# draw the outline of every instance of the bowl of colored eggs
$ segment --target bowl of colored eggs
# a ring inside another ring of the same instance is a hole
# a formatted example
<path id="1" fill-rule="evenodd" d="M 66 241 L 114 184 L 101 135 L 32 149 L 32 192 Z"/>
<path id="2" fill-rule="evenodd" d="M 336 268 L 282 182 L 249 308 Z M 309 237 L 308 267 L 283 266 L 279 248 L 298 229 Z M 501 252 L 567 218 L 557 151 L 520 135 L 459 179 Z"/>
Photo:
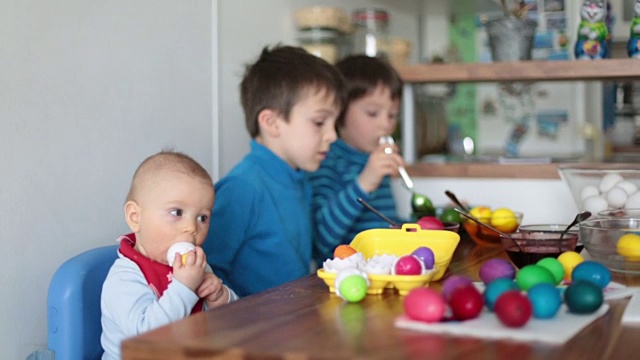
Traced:
<path id="1" fill-rule="evenodd" d="M 514 265 L 520 268 L 530 264 L 534 264 L 544 258 L 551 257 L 556 258 L 562 253 L 568 251 L 575 251 L 578 240 L 578 232 L 568 232 L 562 236 L 562 231 L 550 230 L 540 224 L 511 234 L 500 235 L 501 242 L 505 251 Z"/>
<path id="2" fill-rule="evenodd" d="M 489 225 L 504 233 L 511 233 L 516 231 L 521 223 L 523 218 L 523 212 L 513 211 L 505 207 L 493 209 L 486 206 L 478 206 L 470 209 L 469 214 L 473 216 L 484 223 Z M 492 230 L 477 223 L 473 220 L 465 218 L 463 222 L 463 227 L 471 239 L 478 245 L 495 245 L 500 246 L 501 243 L 500 234 Z"/>
<path id="3" fill-rule="evenodd" d="M 625 273 L 640 274 L 640 218 L 626 217 L 618 217 L 616 218 L 595 218 L 584 221 L 579 225 L 580 237 L 586 250 L 593 259 L 603 264 L 613 271 Z"/>
<path id="4" fill-rule="evenodd" d="M 561 178 L 570 190 L 579 211 L 590 211 L 593 215 L 605 210 L 626 209 L 635 209 L 640 208 L 640 166 L 636 164 L 613 164 L 604 163 L 600 164 L 585 164 L 559 165 L 558 171 Z"/>
<path id="5" fill-rule="evenodd" d="M 401 229 L 373 229 L 360 232 L 349 245 L 340 245 L 334 250 L 334 259 L 328 259 L 323 263 L 323 267 L 317 271 L 317 276 L 323 280 L 328 287 L 330 291 L 342 296 L 342 292 L 347 292 L 340 281 L 343 272 L 358 270 L 361 276 L 366 278 L 368 283 L 366 294 L 379 294 L 388 289 L 395 289 L 401 295 L 406 295 L 412 288 L 428 286 L 429 282 L 439 280 L 444 274 L 452 258 L 460 239 L 459 235 L 455 232 L 443 230 L 423 230 L 416 224 L 403 224 Z M 345 299 L 352 302 L 359 297 L 355 296 L 351 299 Z"/>

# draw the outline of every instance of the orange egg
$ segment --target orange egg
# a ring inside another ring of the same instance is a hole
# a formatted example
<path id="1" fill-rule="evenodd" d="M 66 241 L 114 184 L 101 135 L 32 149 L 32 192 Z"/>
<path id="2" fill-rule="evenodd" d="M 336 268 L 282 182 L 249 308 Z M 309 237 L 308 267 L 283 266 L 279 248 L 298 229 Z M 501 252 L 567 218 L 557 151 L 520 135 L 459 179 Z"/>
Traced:
<path id="1" fill-rule="evenodd" d="M 336 247 L 334 251 L 334 258 L 344 259 L 349 257 L 357 252 L 354 248 L 349 245 L 344 245 L 344 244 Z"/>

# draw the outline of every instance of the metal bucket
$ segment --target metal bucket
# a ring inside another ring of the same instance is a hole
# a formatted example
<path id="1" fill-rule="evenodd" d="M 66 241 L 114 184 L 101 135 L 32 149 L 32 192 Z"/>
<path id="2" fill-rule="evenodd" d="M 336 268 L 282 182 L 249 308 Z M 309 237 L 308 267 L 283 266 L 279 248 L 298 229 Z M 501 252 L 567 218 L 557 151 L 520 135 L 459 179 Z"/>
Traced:
<path id="1" fill-rule="evenodd" d="M 485 26 L 488 35 L 489 43 L 493 60 L 497 62 L 510 61 L 530 60 L 532 56 L 533 43 L 537 22 L 531 19 L 522 20 L 511 17 L 506 17 L 488 21 Z"/>

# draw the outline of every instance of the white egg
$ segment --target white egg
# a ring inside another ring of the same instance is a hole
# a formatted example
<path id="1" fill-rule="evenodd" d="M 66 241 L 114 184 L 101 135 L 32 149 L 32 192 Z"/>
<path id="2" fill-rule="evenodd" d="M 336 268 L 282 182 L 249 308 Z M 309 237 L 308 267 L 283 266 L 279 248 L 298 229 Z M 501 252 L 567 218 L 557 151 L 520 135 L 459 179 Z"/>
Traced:
<path id="1" fill-rule="evenodd" d="M 169 248 L 167 252 L 167 256 L 168 264 L 173 267 L 173 263 L 175 256 L 176 251 L 177 253 L 184 254 L 195 249 L 195 245 L 191 243 L 187 242 L 179 242 L 174 244 Z"/>
<path id="2" fill-rule="evenodd" d="M 636 192 L 628 197 L 624 207 L 626 209 L 639 209 L 640 207 L 640 192 Z"/>
<path id="3" fill-rule="evenodd" d="M 620 182 L 615 186 L 623 188 L 627 193 L 627 195 L 629 195 L 633 194 L 638 191 L 638 187 L 633 183 L 629 181 L 625 180 L 624 180 Z"/>
<path id="4" fill-rule="evenodd" d="M 580 195 L 580 199 L 583 200 L 591 196 L 598 195 L 600 194 L 598 187 L 594 185 L 587 185 L 582 188 Z"/>
<path id="5" fill-rule="evenodd" d="M 606 199 L 608 204 L 610 208 L 614 208 L 617 209 L 622 208 L 625 204 L 627 200 L 628 196 L 626 190 L 619 186 L 615 186 L 606 193 Z"/>
<path id="6" fill-rule="evenodd" d="M 622 176 L 617 173 L 609 173 L 605 175 L 604 175 L 599 184 L 599 189 L 601 193 L 605 193 L 615 186 L 619 182 L 624 180 Z"/>
<path id="7" fill-rule="evenodd" d="M 597 195 L 586 198 L 583 202 L 583 206 L 585 210 L 591 212 L 592 214 L 596 214 L 601 211 L 607 210 L 608 204 L 606 200 L 600 196 Z"/>

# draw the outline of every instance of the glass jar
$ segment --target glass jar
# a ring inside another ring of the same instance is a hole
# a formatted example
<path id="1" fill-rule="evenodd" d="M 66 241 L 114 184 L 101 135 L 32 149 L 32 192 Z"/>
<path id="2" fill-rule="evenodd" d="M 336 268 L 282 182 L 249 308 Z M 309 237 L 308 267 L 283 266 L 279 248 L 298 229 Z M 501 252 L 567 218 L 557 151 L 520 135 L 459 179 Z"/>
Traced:
<path id="1" fill-rule="evenodd" d="M 316 28 L 309 28 L 305 29 L 299 30 L 298 35 L 298 40 L 300 44 L 306 51 L 323 59 L 332 64 L 336 63 L 338 56 L 338 48 L 337 44 L 338 38 L 338 32 L 332 29 Z"/>
<path id="2" fill-rule="evenodd" d="M 353 13 L 352 20 L 354 26 L 353 43 L 353 52 L 357 54 L 363 54 L 374 57 L 377 56 L 387 57 L 388 25 L 389 17 L 388 13 L 384 10 L 373 8 L 356 9 Z"/>

